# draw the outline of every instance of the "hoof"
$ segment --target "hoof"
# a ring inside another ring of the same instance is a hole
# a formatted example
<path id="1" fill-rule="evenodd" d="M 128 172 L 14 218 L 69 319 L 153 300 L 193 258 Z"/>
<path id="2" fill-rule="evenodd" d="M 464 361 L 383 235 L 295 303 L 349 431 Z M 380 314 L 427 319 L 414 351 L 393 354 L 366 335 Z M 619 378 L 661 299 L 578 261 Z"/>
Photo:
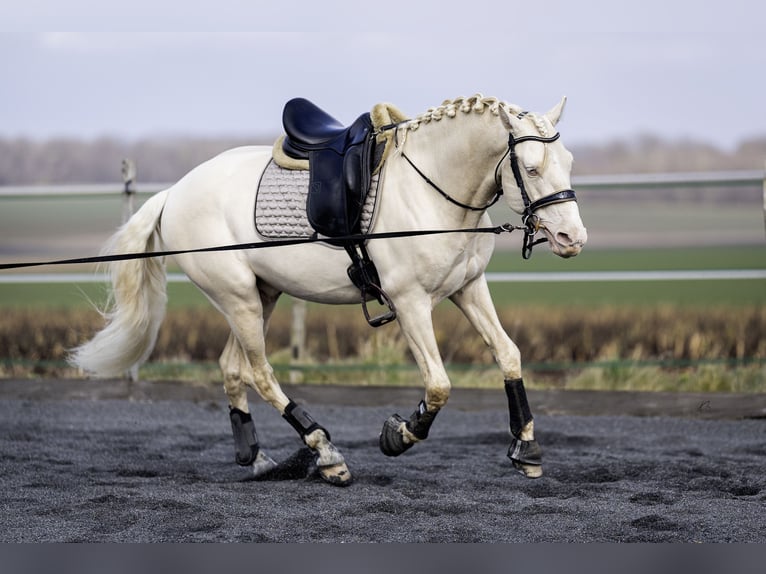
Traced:
<path id="1" fill-rule="evenodd" d="M 277 463 L 272 459 L 259 450 L 257 456 L 252 464 L 253 476 L 258 477 L 262 476 L 272 471 L 277 467 Z"/>
<path id="2" fill-rule="evenodd" d="M 349 486 L 353 481 L 352 476 L 345 462 L 333 465 L 318 468 L 319 475 L 324 481 L 334 486 Z"/>
<path id="3" fill-rule="evenodd" d="M 513 460 L 512 461 L 514 468 L 526 477 L 531 479 L 540 477 L 543 475 L 542 466 L 540 465 L 534 465 L 521 463 L 517 461 Z"/>
<path id="4" fill-rule="evenodd" d="M 538 478 L 542 476 L 542 451 L 536 440 L 524 441 L 514 437 L 509 448 L 507 455 L 512 462 L 514 468 L 523 474 L 528 478 Z"/>
<path id="5" fill-rule="evenodd" d="M 379 439 L 379 443 L 380 449 L 384 455 L 393 457 L 401 454 L 411 447 L 413 443 L 405 443 L 402 432 L 402 428 L 407 422 L 398 414 L 394 414 L 385 421 Z"/>

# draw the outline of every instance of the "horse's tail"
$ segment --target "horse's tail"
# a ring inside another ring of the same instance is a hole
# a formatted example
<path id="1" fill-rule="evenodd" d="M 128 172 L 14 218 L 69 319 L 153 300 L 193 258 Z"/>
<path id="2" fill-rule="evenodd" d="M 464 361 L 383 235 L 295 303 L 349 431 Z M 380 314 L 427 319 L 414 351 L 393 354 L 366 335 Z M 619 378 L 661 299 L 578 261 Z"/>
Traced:
<path id="1" fill-rule="evenodd" d="M 93 375 L 102 377 L 119 376 L 147 360 L 155 345 L 159 329 L 164 317 L 167 299 L 166 290 L 167 279 L 164 259 L 160 257 L 111 262 L 108 266 L 111 283 L 109 302 L 103 314 L 107 324 L 91 340 L 72 350 L 69 360 L 71 364 Z M 159 241 L 158 232 L 159 221 L 168 193 L 167 189 L 151 197 L 111 238 L 104 249 L 105 254 L 120 254 L 152 252 Z"/>

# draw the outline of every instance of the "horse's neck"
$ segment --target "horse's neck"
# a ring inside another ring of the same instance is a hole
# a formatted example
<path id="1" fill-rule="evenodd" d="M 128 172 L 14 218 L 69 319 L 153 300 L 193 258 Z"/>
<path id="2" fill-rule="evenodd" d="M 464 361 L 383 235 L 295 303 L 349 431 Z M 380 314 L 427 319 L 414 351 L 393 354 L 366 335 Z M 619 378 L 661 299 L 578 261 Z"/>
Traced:
<path id="1" fill-rule="evenodd" d="M 408 135 L 402 150 L 432 182 L 453 199 L 463 204 L 477 207 L 485 205 L 493 198 L 497 191 L 494 170 L 503 152 L 502 136 L 478 118 L 457 118 L 453 119 L 443 119 L 436 125 L 430 124 L 422 127 Z M 448 201 L 439 196 L 427 182 L 423 181 L 423 187 L 428 196 L 442 202 Z M 481 212 L 472 212 L 478 221 Z"/>

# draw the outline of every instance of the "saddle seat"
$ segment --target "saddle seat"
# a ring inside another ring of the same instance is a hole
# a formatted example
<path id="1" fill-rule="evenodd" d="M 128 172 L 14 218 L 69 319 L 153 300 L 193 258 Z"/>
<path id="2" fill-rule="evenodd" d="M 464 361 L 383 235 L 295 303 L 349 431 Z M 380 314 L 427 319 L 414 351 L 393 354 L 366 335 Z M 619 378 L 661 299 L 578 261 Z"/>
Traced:
<path id="1" fill-rule="evenodd" d="M 331 148 L 338 153 L 343 153 L 350 146 L 364 139 L 372 126 L 369 113 L 362 114 L 351 126 L 346 126 L 310 101 L 303 98 L 294 98 L 285 105 L 283 112 L 283 125 L 287 136 L 283 144 L 284 152 L 296 159 L 308 159 L 308 152 L 315 149 Z"/>

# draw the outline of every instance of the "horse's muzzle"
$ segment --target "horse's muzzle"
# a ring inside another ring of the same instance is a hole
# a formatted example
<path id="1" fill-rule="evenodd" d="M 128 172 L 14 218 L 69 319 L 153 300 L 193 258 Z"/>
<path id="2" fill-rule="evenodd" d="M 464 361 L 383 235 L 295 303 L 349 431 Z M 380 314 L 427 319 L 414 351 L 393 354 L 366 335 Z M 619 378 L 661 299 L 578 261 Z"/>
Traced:
<path id="1" fill-rule="evenodd" d="M 552 232 L 546 228 L 542 229 L 548 240 L 552 251 L 557 255 L 564 258 L 569 258 L 578 255 L 587 241 L 587 230 L 583 227 L 569 230 L 560 230 Z"/>

